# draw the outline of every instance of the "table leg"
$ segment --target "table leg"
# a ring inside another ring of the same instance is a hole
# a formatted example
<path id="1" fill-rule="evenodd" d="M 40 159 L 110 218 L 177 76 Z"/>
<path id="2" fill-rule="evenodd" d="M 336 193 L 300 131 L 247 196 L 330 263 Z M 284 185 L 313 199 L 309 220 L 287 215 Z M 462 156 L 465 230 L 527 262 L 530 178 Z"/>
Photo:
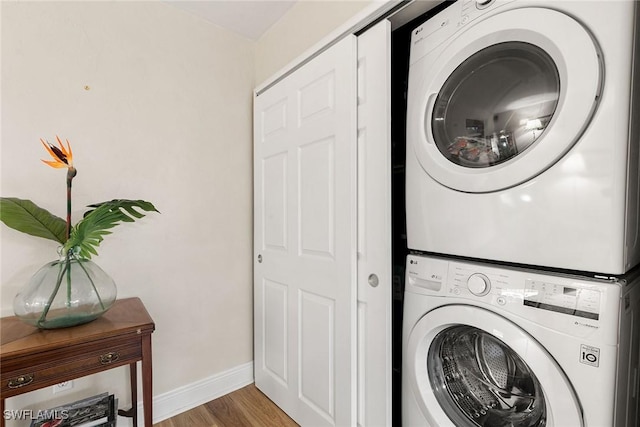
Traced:
<path id="1" fill-rule="evenodd" d="M 142 337 L 142 378 L 143 398 L 144 420 L 145 427 L 152 427 L 153 423 L 152 398 L 152 359 L 151 336 L 150 334 Z"/>
<path id="2" fill-rule="evenodd" d="M 137 392 L 138 389 L 137 384 L 137 362 L 133 362 L 135 363 L 130 364 L 130 374 L 131 394 L 132 410 L 133 426 L 138 427 L 138 412 L 137 408 L 138 406 L 137 401 L 138 403 Z"/>
<path id="3" fill-rule="evenodd" d="M 138 427 L 137 394 L 137 367 L 136 362 L 129 364 L 130 376 L 130 380 L 131 402 L 132 408 L 126 411 L 121 409 L 118 410 L 118 414 L 122 416 L 127 417 L 133 418 L 133 426 Z"/>

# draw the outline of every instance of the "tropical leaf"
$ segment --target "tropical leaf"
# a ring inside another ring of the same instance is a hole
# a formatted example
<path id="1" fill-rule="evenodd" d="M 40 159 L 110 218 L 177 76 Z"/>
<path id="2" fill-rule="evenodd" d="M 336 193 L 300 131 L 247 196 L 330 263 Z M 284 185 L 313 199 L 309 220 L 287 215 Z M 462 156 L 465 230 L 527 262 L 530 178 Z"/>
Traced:
<path id="1" fill-rule="evenodd" d="M 52 240 L 61 243 L 65 243 L 66 239 L 66 221 L 44 209 L 39 207 L 29 200 L 7 197 L 0 197 L 0 220 L 9 227 L 27 234 Z"/>
<path id="2" fill-rule="evenodd" d="M 69 239 L 64 246 L 64 250 L 67 251 L 73 248 L 79 251 L 80 256 L 90 259 L 92 255 L 97 255 L 97 248 L 104 238 L 105 235 L 112 234 L 109 230 L 122 222 L 132 222 L 145 216 L 140 210 L 148 212 L 154 211 L 159 213 L 152 203 L 141 200 L 116 199 L 111 201 L 90 205 L 93 209 L 86 212 L 83 218 L 73 228 Z"/>
<path id="3" fill-rule="evenodd" d="M 133 208 L 138 208 L 148 212 L 154 211 L 159 213 L 159 212 L 152 203 L 142 200 L 115 199 L 113 200 L 90 205 L 87 207 L 97 208 L 105 205 L 108 206 L 110 210 L 124 210 L 131 215 L 138 219 L 146 216 Z M 84 213 L 85 217 L 92 213 L 92 209 Z M 133 222 L 132 218 L 127 222 Z"/>

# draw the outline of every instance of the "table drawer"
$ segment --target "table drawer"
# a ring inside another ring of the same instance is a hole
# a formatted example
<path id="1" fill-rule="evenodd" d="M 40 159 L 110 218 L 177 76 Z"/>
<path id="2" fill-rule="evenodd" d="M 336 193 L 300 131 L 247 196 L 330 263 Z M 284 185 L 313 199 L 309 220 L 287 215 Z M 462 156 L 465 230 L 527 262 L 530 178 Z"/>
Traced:
<path id="1" fill-rule="evenodd" d="M 108 348 L 98 349 L 82 354 L 73 355 L 66 358 L 54 358 L 49 362 L 44 362 L 33 366 L 26 360 L 24 366 L 32 366 L 25 369 L 15 369 L 8 372 L 3 369 L 1 376 L 1 390 L 2 398 L 8 397 L 55 384 L 115 367 L 129 364 L 141 359 L 141 347 L 140 342 L 112 346 Z"/>

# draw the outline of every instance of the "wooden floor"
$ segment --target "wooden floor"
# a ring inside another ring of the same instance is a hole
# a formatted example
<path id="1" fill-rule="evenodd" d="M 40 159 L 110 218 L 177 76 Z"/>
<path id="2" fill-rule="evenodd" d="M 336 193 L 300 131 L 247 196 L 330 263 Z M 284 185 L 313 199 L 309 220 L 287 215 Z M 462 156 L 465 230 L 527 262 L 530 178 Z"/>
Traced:
<path id="1" fill-rule="evenodd" d="M 154 427 L 251 427 L 255 426 L 274 427 L 297 427 L 298 425 L 252 384 L 236 391 L 188 411 L 154 425 Z"/>

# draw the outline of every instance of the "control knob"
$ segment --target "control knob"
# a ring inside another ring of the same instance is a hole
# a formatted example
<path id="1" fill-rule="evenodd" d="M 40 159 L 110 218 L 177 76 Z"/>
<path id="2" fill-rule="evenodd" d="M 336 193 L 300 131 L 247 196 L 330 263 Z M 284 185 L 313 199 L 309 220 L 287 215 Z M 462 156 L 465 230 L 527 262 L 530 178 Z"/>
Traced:
<path id="1" fill-rule="evenodd" d="M 491 283 L 489 278 L 483 274 L 479 273 L 473 273 L 467 280 L 467 287 L 471 293 L 477 296 L 483 296 L 489 293 L 491 287 Z"/>

